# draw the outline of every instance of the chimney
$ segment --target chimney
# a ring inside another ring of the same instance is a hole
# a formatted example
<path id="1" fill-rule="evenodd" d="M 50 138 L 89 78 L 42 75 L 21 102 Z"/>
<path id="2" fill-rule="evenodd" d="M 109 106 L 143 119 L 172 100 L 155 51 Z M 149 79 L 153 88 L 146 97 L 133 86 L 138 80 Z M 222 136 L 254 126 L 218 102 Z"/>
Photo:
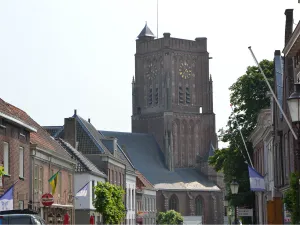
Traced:
<path id="1" fill-rule="evenodd" d="M 274 55 L 277 56 L 281 56 L 281 51 L 279 50 L 275 50 Z"/>
<path id="2" fill-rule="evenodd" d="M 64 140 L 70 144 L 75 148 L 77 147 L 77 140 L 76 123 L 76 118 L 72 117 L 68 118 L 65 118 L 64 125 Z M 76 109 L 75 112 L 76 114 Z"/>
<path id="3" fill-rule="evenodd" d="M 113 144 L 114 154 L 117 150 L 117 138 L 113 138 Z"/>
<path id="4" fill-rule="evenodd" d="M 88 122 L 90 123 L 90 118 L 88 118 Z"/>
<path id="5" fill-rule="evenodd" d="M 77 115 L 77 111 L 78 110 L 74 109 L 74 115 Z"/>
<path id="6" fill-rule="evenodd" d="M 293 9 L 286 9 L 285 12 L 286 17 L 285 32 L 285 46 L 286 46 L 293 32 Z"/>

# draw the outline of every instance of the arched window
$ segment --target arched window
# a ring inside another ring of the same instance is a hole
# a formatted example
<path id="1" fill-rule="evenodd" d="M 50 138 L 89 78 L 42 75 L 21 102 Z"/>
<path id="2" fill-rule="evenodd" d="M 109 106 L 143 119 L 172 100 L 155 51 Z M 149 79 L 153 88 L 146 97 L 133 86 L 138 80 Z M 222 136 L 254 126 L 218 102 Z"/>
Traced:
<path id="1" fill-rule="evenodd" d="M 195 201 L 196 209 L 196 216 L 202 216 L 203 214 L 203 201 L 201 196 L 198 196 Z"/>
<path id="2" fill-rule="evenodd" d="M 174 194 L 170 197 L 169 202 L 169 209 L 172 210 L 178 211 L 178 199 L 176 195 Z"/>

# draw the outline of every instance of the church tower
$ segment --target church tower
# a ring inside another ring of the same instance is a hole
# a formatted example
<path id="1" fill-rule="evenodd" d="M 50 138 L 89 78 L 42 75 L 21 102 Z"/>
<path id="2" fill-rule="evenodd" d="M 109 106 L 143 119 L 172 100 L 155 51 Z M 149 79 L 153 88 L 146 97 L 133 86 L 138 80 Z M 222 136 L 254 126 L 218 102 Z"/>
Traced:
<path id="1" fill-rule="evenodd" d="M 155 39 L 154 35 L 146 24 L 136 40 L 135 69 L 135 75 L 132 82 L 132 132 L 145 133 L 153 134 L 164 154 L 166 166 L 171 170 L 178 168 L 197 167 L 197 158 L 203 158 L 209 153 L 211 145 L 216 146 L 215 119 L 215 115 L 213 111 L 213 84 L 212 79 L 209 73 L 209 54 L 207 51 L 207 38 L 196 38 L 195 41 L 175 38 L 171 37 L 170 33 L 164 33 L 163 38 Z"/>

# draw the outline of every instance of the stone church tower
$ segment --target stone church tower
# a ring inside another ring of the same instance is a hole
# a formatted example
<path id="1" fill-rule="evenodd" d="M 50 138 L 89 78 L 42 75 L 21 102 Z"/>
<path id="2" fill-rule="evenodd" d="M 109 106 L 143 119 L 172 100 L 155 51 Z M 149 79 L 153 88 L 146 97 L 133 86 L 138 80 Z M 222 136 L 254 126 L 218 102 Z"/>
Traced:
<path id="1" fill-rule="evenodd" d="M 199 159 L 207 158 L 212 145 L 216 147 L 217 141 L 215 130 L 215 115 L 213 111 L 213 90 L 212 79 L 209 73 L 209 54 L 207 51 L 207 38 L 196 38 L 195 41 L 175 38 L 171 37 L 170 33 L 164 33 L 163 38 L 155 39 L 153 34 L 146 24 L 136 40 L 135 69 L 135 75 L 132 82 L 132 132 L 153 134 L 164 154 L 167 167 L 171 170 L 178 168 L 199 167 Z"/>

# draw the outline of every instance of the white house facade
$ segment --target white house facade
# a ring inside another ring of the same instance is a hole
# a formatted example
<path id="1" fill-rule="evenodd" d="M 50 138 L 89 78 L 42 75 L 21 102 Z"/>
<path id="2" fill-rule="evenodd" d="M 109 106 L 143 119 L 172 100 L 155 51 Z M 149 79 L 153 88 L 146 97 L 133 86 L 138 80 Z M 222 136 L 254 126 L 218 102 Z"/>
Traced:
<path id="1" fill-rule="evenodd" d="M 127 209 L 126 218 L 126 224 L 131 225 L 135 225 L 136 223 L 136 210 L 135 212 L 136 206 L 136 175 L 126 171 L 126 211 Z"/>
<path id="2" fill-rule="evenodd" d="M 95 210 L 95 208 L 93 205 L 93 201 L 95 197 L 94 192 L 94 188 L 97 184 L 97 182 L 105 182 L 105 178 L 88 173 L 76 173 L 74 179 L 74 189 L 75 196 L 87 183 L 88 187 L 87 190 L 87 194 L 88 195 L 84 196 L 75 197 L 75 209 L 78 210 Z"/>
<path id="3" fill-rule="evenodd" d="M 267 224 L 267 205 L 268 201 L 272 201 L 273 197 L 274 189 L 274 160 L 273 137 L 273 127 L 272 114 L 270 109 L 263 109 L 259 114 L 256 127 L 250 136 L 250 141 L 252 142 L 254 149 L 254 158 L 253 163 L 256 170 L 264 177 L 266 190 L 263 192 L 256 192 L 256 215 L 258 219 L 258 224 Z"/>
<path id="4" fill-rule="evenodd" d="M 73 196 L 75 203 L 75 224 L 89 224 L 91 215 L 94 217 L 95 224 L 101 224 L 102 220 L 101 215 L 95 212 L 95 208 L 93 205 L 93 201 L 95 197 L 93 186 L 94 188 L 97 184 L 97 182 L 106 182 L 107 176 L 102 172 L 86 157 L 80 152 L 74 148 L 67 142 L 61 139 L 56 139 L 67 151 L 71 156 L 77 162 L 75 171 L 74 180 L 74 186 L 73 190 L 74 196 Z M 76 194 L 86 186 L 87 184 L 87 189 L 86 196 L 76 196 Z"/>

